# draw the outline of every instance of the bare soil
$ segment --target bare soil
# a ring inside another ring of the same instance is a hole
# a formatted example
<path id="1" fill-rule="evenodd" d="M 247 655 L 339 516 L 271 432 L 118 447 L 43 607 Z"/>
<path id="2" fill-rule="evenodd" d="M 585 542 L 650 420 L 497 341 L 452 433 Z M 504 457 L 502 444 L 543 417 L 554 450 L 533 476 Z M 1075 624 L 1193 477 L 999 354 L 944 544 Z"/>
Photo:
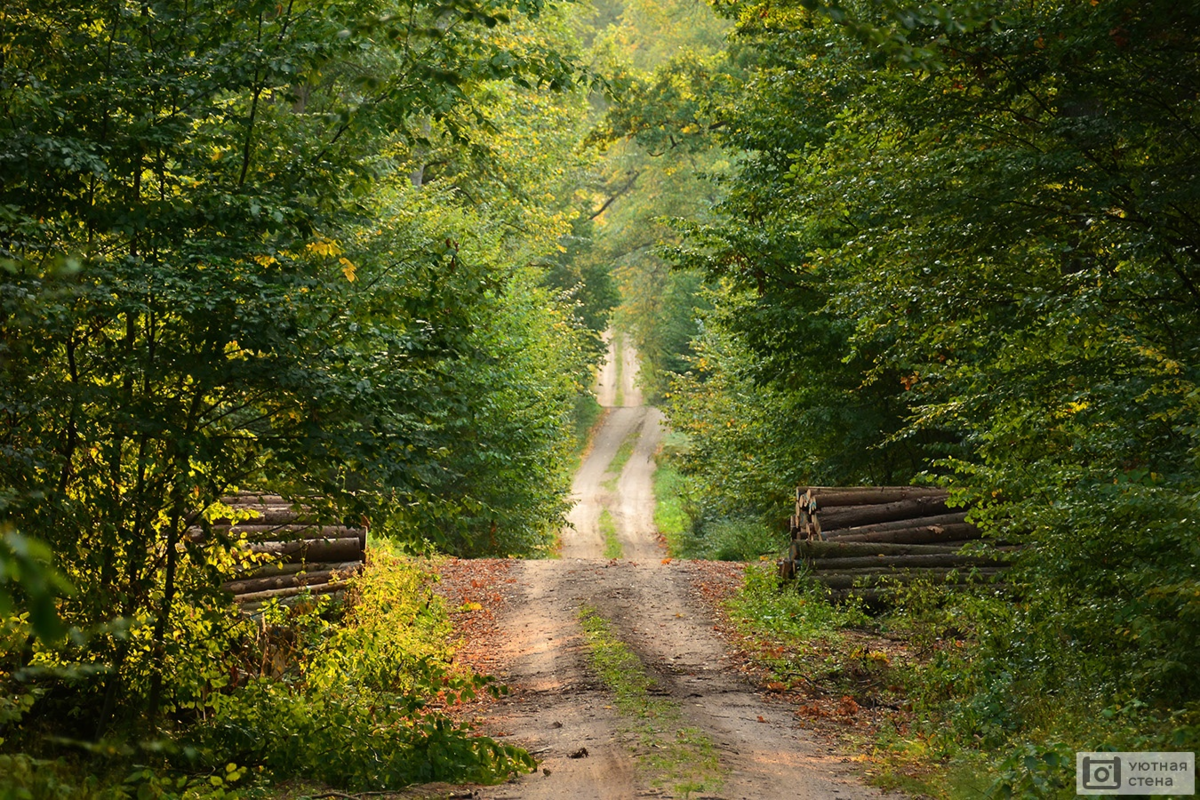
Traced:
<path id="1" fill-rule="evenodd" d="M 451 561 L 442 565 L 444 587 L 454 604 L 478 603 L 482 608 L 457 614 L 464 640 L 457 657 L 514 688 L 511 697 L 473 709 L 482 731 L 529 749 L 539 760 L 539 771 L 500 786 L 477 789 L 476 797 L 489 799 L 556 800 L 684 796 L 656 783 L 639 759 L 647 746 L 631 734 L 630 721 L 617 713 L 609 690 L 589 668 L 586 642 L 579 621 L 580 606 L 589 605 L 610 621 L 614 633 L 634 651 L 658 685 L 655 691 L 677 703 L 686 723 L 702 731 L 714 747 L 724 778 L 721 788 L 690 797 L 760 800 L 857 800 L 886 796 L 860 782 L 849 761 L 799 727 L 793 707 L 766 699 L 747 679 L 739 656 L 722 637 L 720 622 L 703 590 L 715 581 L 733 585 L 740 567 L 669 560 L 662 548 L 653 523 L 652 460 L 662 431 L 659 411 L 644 405 L 635 384 L 636 358 L 628 348 L 621 354 L 613 352 L 598 384 L 602 405 L 616 400 L 615 358 L 624 359 L 621 377 L 625 406 L 612 408 L 574 482 L 576 505 L 562 534 L 561 559 L 536 561 Z M 625 558 L 605 561 L 598 519 L 605 508 L 613 515 Z M 623 441 L 635 434 L 639 439 L 612 492 L 604 488 L 607 466 Z"/>

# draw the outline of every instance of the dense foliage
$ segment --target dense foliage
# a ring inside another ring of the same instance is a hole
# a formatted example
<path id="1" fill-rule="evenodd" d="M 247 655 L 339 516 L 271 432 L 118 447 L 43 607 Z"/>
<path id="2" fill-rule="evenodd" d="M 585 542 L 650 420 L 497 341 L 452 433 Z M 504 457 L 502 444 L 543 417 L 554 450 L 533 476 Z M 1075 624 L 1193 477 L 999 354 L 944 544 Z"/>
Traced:
<path id="1" fill-rule="evenodd" d="M 990 697 L 993 719 L 963 722 L 963 738 L 989 731 L 1016 736 L 1040 724 L 1026 700 L 1050 691 L 1090 709 L 1144 702 L 1146 724 L 1195 733 L 1200 620 L 1196 565 L 1200 512 L 1200 408 L 1200 141 L 1197 137 L 1200 17 L 1190 5 L 1105 0 L 1085 3 L 951 4 L 945 7 L 733 2 L 718 7 L 737 23 L 729 54 L 749 75 L 721 109 L 720 141 L 742 153 L 715 222 L 690 224 L 675 262 L 707 273 L 718 307 L 694 346 L 693 372 L 675 385 L 673 422 L 694 440 L 690 465 L 701 486 L 729 506 L 770 520 L 784 516 L 790 484 L 905 482 L 920 474 L 942 479 L 975 505 L 977 518 L 993 536 L 1026 544 L 1015 579 L 1019 600 L 1012 617 L 997 621 L 956 690 Z"/>
<path id="2" fill-rule="evenodd" d="M 424 751 L 415 708 L 436 686 L 410 686 L 405 700 L 371 705 L 362 687 L 275 680 L 228 695 L 230 600 L 215 588 L 241 566 L 237 542 L 221 535 L 185 535 L 222 515 L 219 498 L 235 489 L 267 489 L 317 505 L 327 519 L 371 520 L 373 533 L 415 550 L 505 554 L 546 553 L 566 509 L 577 407 L 586 393 L 613 295 L 606 271 L 568 259 L 566 245 L 588 203 L 573 191 L 593 157 L 581 149 L 591 83 L 569 13 L 533 0 L 442 3 L 323 0 L 287 2 L 41 2 L 0 5 L 0 607 L 4 644 L 0 651 L 0 721 L 9 746 L 40 748 L 43 733 L 88 743 L 106 735 L 180 739 L 199 720 L 230 713 L 244 732 L 274 719 L 255 747 L 311 732 L 309 748 L 332 748 L 339 718 L 365 738 L 379 727 L 396 729 L 397 766 L 368 779 L 348 755 L 323 777 L 378 787 L 429 776 L 505 774 L 514 754 L 469 743 L 439 762 Z M 276 769 L 319 760 L 314 751 L 244 756 Z M 453 746 L 466 735 L 441 720 L 435 733 Z"/>

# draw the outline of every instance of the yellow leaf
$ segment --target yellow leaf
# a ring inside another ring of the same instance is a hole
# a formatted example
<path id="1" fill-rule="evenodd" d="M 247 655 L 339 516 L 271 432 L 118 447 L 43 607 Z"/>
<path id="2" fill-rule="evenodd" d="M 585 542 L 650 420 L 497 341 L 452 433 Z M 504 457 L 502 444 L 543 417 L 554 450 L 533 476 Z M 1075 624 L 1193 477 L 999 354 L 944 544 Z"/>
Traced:
<path id="1" fill-rule="evenodd" d="M 342 265 L 344 277 L 350 282 L 354 282 L 356 278 L 356 266 L 351 261 L 344 257 L 341 257 L 338 262 Z"/>
<path id="2" fill-rule="evenodd" d="M 320 256 L 334 256 L 339 255 L 342 251 L 336 241 L 330 240 L 319 240 L 306 245 L 306 250 L 313 254 Z"/>

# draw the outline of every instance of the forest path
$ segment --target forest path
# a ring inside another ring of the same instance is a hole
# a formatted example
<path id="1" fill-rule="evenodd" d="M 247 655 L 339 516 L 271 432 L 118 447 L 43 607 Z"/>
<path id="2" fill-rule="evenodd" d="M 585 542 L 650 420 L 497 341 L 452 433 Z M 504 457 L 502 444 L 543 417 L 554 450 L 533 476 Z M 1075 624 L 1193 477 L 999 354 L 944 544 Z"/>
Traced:
<path id="1" fill-rule="evenodd" d="M 491 654 L 481 666 L 514 688 L 514 695 L 486 708 L 483 731 L 529 749 L 540 761 L 539 771 L 497 787 L 482 788 L 477 796 L 491 800 L 612 800 L 642 797 L 741 798 L 748 800 L 856 800 L 883 796 L 854 779 L 843 760 L 796 728 L 790 708 L 765 702 L 740 675 L 714 629 L 716 622 L 696 592 L 698 565 L 665 559 L 653 524 L 652 459 L 661 434 L 659 411 L 643 406 L 635 386 L 624 385 L 621 394 L 629 405 L 611 408 L 576 479 L 572 528 L 563 529 L 562 559 L 490 563 L 489 589 L 497 603 L 489 642 L 468 642 L 462 656 L 470 662 L 472 651 Z M 674 708 L 675 722 L 649 724 L 620 706 L 589 664 L 587 637 L 579 619 L 585 606 L 608 621 L 610 633 L 627 645 L 656 684 L 647 700 Z M 609 365 L 601 377 L 602 401 L 615 401 L 616 358 L 623 359 L 622 384 L 636 375 L 636 358 L 628 348 L 610 347 Z M 606 561 L 598 518 L 606 508 L 612 516 L 625 557 Z M 622 443 L 635 434 L 638 440 L 615 485 L 607 468 Z M 681 731 L 693 745 L 676 748 Z M 470 570 L 473 562 L 461 561 L 454 568 Z M 497 566 L 505 581 L 495 579 Z"/>

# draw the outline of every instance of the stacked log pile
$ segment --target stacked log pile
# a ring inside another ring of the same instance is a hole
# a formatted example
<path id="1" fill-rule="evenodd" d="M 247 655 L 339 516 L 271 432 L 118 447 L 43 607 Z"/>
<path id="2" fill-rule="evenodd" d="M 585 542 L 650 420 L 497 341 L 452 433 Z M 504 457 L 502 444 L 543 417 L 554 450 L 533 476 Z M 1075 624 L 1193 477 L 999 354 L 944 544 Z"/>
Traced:
<path id="1" fill-rule="evenodd" d="M 245 536 L 244 550 L 262 556 L 256 565 L 222 584 L 222 588 L 231 593 L 243 613 L 253 613 L 273 599 L 290 605 L 304 596 L 342 592 L 347 587 L 346 580 L 360 572 L 365 563 L 366 527 L 323 524 L 309 508 L 291 505 L 279 495 L 244 493 L 221 500 L 237 512 L 252 512 L 253 517 L 234 524 L 231 519 L 218 519 L 209 527 L 213 534 L 238 539 Z M 192 538 L 198 540 L 208 536 L 204 529 L 196 527 L 189 531 Z"/>
<path id="2" fill-rule="evenodd" d="M 791 519 L 792 539 L 788 554 L 780 563 L 780 576 L 791 577 L 805 571 L 842 599 L 852 593 L 870 600 L 885 600 L 891 586 L 921 579 L 958 584 L 993 578 L 1007 567 L 1004 548 L 976 546 L 968 553 L 961 552 L 964 545 L 981 539 L 980 530 L 966 520 L 967 510 L 948 508 L 946 490 L 924 487 L 898 486 L 890 487 L 798 487 L 795 516 Z"/>

